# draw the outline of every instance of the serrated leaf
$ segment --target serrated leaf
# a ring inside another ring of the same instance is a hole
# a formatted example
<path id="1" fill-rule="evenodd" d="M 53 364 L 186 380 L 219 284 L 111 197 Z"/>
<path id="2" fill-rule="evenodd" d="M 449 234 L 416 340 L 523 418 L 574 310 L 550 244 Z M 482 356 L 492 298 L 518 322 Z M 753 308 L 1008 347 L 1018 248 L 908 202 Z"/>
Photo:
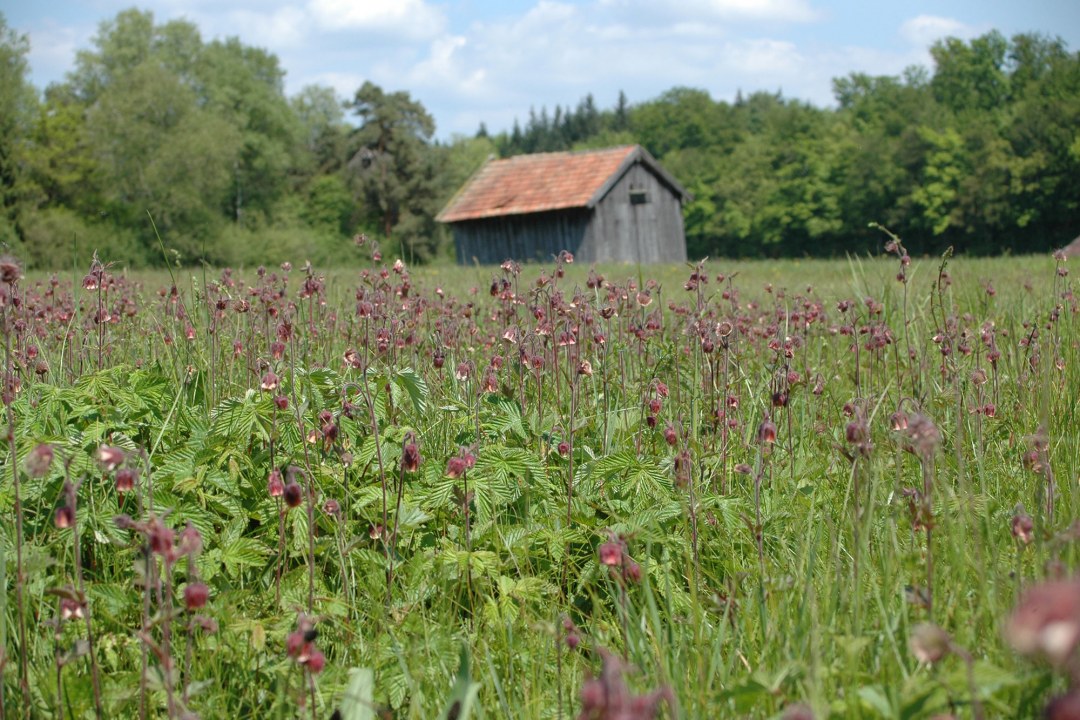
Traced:
<path id="1" fill-rule="evenodd" d="M 416 413 L 421 415 L 426 412 L 429 393 L 426 381 L 411 368 L 404 368 L 393 375 L 393 384 L 402 389 L 409 398 Z"/>

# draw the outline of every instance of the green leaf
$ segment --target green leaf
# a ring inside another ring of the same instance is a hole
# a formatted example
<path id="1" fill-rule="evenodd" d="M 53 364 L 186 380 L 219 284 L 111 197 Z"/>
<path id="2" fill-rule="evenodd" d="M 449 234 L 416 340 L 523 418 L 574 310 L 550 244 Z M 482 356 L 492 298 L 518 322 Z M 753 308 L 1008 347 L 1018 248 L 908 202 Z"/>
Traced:
<path id="1" fill-rule="evenodd" d="M 369 668 L 352 668 L 349 672 L 349 682 L 339 707 L 339 713 L 341 720 L 371 720 L 375 718 L 373 698 L 374 686 L 374 672 Z"/>
<path id="2" fill-rule="evenodd" d="M 858 691 L 858 696 L 864 705 L 875 711 L 880 716 L 886 718 L 896 718 L 897 714 L 891 702 L 886 696 L 881 688 L 877 686 L 863 686 Z"/>
<path id="3" fill-rule="evenodd" d="M 471 680 L 470 671 L 470 656 L 467 644 L 462 643 L 459 671 L 456 682 L 444 710 L 440 716 L 441 720 L 468 720 L 480 686 Z"/>
<path id="4" fill-rule="evenodd" d="M 224 545 L 221 550 L 221 562 L 225 565 L 227 573 L 231 576 L 236 576 L 241 568 L 261 565 L 267 552 L 265 548 L 257 541 L 251 538 L 240 537 Z"/>
<path id="5" fill-rule="evenodd" d="M 429 393 L 428 387 L 424 379 L 411 368 L 404 368 L 396 373 L 393 377 L 393 383 L 407 394 L 412 403 L 414 410 L 421 415 L 426 412 Z"/>

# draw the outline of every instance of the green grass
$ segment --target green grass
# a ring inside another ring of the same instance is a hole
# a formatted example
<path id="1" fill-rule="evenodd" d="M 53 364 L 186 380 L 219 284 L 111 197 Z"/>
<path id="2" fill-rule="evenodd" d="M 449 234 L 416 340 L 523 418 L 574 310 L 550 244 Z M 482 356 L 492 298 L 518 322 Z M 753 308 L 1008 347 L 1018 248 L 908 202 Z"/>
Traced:
<path id="1" fill-rule="evenodd" d="M 494 268 L 417 267 L 404 294 L 395 271 L 316 270 L 307 294 L 299 266 L 285 284 L 244 272 L 177 271 L 178 297 L 170 301 L 168 273 L 117 273 L 114 285 L 49 293 L 45 276 L 26 278 L 2 312 L 19 390 L 11 404 L 22 508 L 27 647 L 19 647 L 14 524 L 0 527 L 5 561 L 3 702 L 9 718 L 24 714 L 20 659 L 25 657 L 33 716 L 94 716 L 91 656 L 78 654 L 58 672 L 56 659 L 88 637 L 84 622 L 55 625 L 58 587 L 75 586 L 72 531 L 53 524 L 65 481 L 79 484 L 77 526 L 105 717 L 167 716 L 171 709 L 162 658 L 174 665 L 172 715 L 186 707 L 204 717 L 326 717 L 341 703 L 359 719 L 372 716 L 343 693 L 353 668 L 367 668 L 355 691 L 398 718 L 438 718 L 450 700 L 464 645 L 471 667 L 456 691 L 474 717 L 575 718 L 582 684 L 600 670 L 600 647 L 626 659 L 633 693 L 669 686 L 676 700 L 665 717 L 774 717 L 800 702 L 822 718 L 915 718 L 976 713 L 966 665 L 955 652 L 931 667 L 918 663 L 908 645 L 914 626 L 933 621 L 972 655 L 976 701 L 986 717 L 1034 716 L 1067 682 L 1008 648 L 1001 629 L 1024 587 L 1075 568 L 1080 450 L 1075 443 L 1080 385 L 1077 308 L 1052 258 L 950 259 L 950 283 L 937 292 L 940 259 L 915 259 L 902 285 L 896 260 L 709 262 L 700 292 L 683 289 L 692 267 L 600 266 L 605 285 L 588 289 L 588 267 L 526 266 L 518 278 Z M 204 543 L 192 569 L 179 559 L 171 585 L 160 558 L 151 574 L 163 583 L 146 600 L 140 533 L 116 527 L 115 514 L 146 518 L 153 511 L 179 532 L 190 521 Z M 300 612 L 314 616 L 326 669 L 310 678 L 285 649 Z M 889 420 L 897 409 L 928 417 L 941 433 L 941 443 L 921 461 Z M 279 519 L 281 504 L 267 493 L 268 472 L 292 465 L 311 496 Z M 140 476 L 135 491 L 122 496 L 94 456 L 102 444 L 121 447 Z M 928 533 L 914 525 L 925 468 L 931 468 L 932 610 L 913 600 L 928 591 Z M 1026 469 L 1022 458 L 1042 426 L 1055 485 L 1052 507 L 1046 506 L 1047 475 Z M 641 571 L 639 580 L 601 564 L 598 546 L 618 538 Z M 211 590 L 206 609 L 169 615 L 196 574 Z M 54 445 L 58 458 L 40 479 L 25 472 L 24 458 L 42 441 Z M 1021 545 L 1009 529 L 1020 503 L 1035 521 L 1035 541 Z M 13 467 L 5 454 L 0 510 L 14 514 Z M 464 477 L 447 477 L 447 461 L 468 452 L 477 460 Z M 412 433 L 424 460 L 414 473 L 399 466 Z M 847 438 L 850 423 L 864 423 L 869 434 L 863 454 Z M 489 294 L 492 280 L 506 277 L 517 299 Z M 766 417 L 777 425 L 776 443 L 757 441 Z M 991 333 L 1001 356 L 993 370 L 982 334 Z M 581 645 L 566 648 L 564 620 L 572 623 Z M 267 369 L 281 378 L 278 389 L 260 391 Z M 520 351 L 544 361 L 539 371 L 520 365 Z M 214 621 L 216 632 L 193 628 L 196 613 Z M 890 342 L 872 351 L 860 346 L 887 332 Z M 648 286 L 652 303 L 642 308 L 636 294 Z M 372 303 L 371 317 L 357 316 L 359 303 Z M 113 319 L 95 324 L 99 303 Z"/>

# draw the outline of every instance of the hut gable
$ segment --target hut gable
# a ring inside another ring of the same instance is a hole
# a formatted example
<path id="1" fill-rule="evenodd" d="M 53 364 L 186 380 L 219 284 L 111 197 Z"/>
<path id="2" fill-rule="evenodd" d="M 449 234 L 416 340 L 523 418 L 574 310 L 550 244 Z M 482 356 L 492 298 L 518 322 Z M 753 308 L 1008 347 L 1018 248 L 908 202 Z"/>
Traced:
<path id="1" fill-rule="evenodd" d="M 642 147 L 634 145 L 595 151 L 546 153 L 488 161 L 457 193 L 436 219 L 452 227 L 459 262 L 497 263 L 509 258 L 517 260 L 546 260 L 566 249 L 583 261 L 621 261 L 640 262 L 686 260 L 681 207 L 689 195 Z"/>

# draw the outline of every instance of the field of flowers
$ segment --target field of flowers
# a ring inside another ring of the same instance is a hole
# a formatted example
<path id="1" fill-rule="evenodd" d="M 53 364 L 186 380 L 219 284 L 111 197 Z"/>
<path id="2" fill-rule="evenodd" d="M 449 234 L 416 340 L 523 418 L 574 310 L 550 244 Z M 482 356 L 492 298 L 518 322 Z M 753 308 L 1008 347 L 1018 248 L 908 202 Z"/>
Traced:
<path id="1" fill-rule="evenodd" d="M 1080 522 L 1080 310 L 1064 256 L 996 259 L 911 258 L 888 234 L 880 254 L 846 261 L 710 262 L 684 267 L 580 267 L 566 254 L 546 266 L 430 269 L 372 257 L 365 269 L 324 271 L 307 266 L 130 275 L 97 262 L 75 274 L 25 276 L 15 259 L 0 259 L 0 330 L 3 334 L 5 435 L 0 463 L 0 668 L 0 715 L 6 718 L 580 718 L 587 720 L 748 717 L 769 718 L 1080 717 Z"/>

